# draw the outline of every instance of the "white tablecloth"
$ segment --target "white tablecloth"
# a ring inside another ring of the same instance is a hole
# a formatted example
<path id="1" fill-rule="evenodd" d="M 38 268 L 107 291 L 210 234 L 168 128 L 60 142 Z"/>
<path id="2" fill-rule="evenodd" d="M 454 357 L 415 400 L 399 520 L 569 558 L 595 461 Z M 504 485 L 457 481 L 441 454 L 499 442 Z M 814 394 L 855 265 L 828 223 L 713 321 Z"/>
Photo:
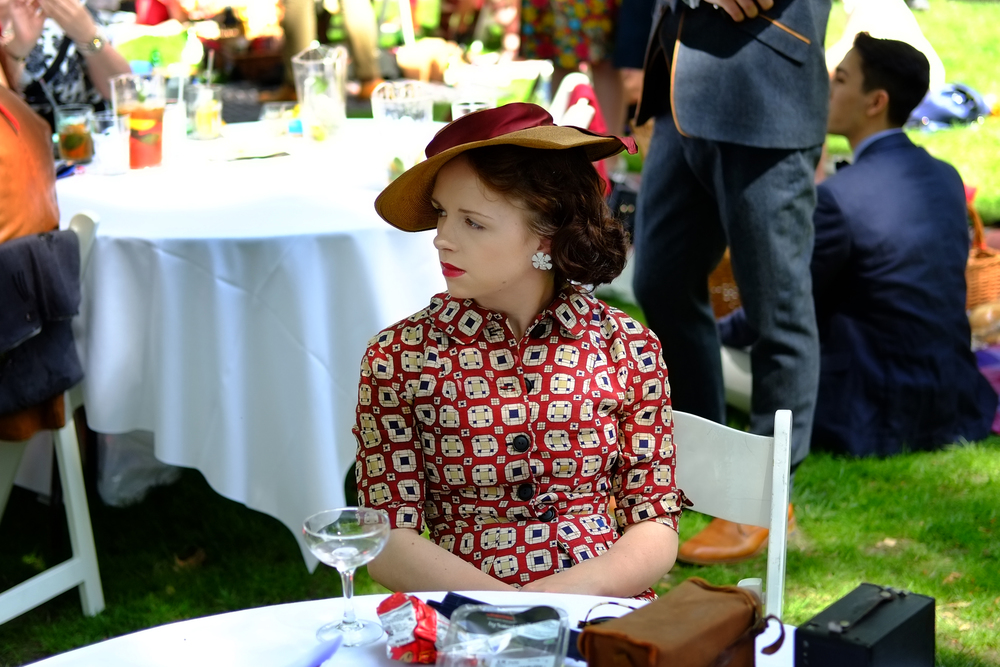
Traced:
<path id="1" fill-rule="evenodd" d="M 280 145 L 293 155 L 261 160 L 211 161 L 233 153 L 233 142 L 189 142 L 172 165 L 116 176 L 76 175 L 58 182 L 58 197 L 64 224 L 78 211 L 91 210 L 101 219 L 84 286 L 84 303 L 76 332 L 85 370 L 84 390 L 89 427 L 101 433 L 120 433 L 140 429 L 154 432 L 156 458 L 171 464 L 199 469 L 218 493 L 278 518 L 295 533 L 309 566 L 316 564 L 301 540 L 301 520 L 316 511 L 344 504 L 343 481 L 354 456 L 353 424 L 360 362 L 367 340 L 382 328 L 422 308 L 444 285 L 430 233 L 409 234 L 393 229 L 375 214 L 372 202 L 386 182 L 386 148 L 373 121 L 350 121 L 337 137 L 321 144 L 297 138 Z M 238 134 L 250 137 L 258 129 L 248 123 Z"/>
<path id="2" fill-rule="evenodd" d="M 99 665 L 103 667 L 177 667 L 217 667 L 253 665 L 257 667 L 286 667 L 316 644 L 315 632 L 318 627 L 340 616 L 341 602 L 338 598 L 258 608 L 165 625 L 79 649 L 36 663 L 40 667 L 67 667 Z M 596 603 L 615 598 L 514 592 L 469 592 L 467 596 L 494 604 L 513 604 L 550 605 L 565 609 L 573 628 Z M 386 658 L 384 639 L 366 647 L 340 649 L 324 666 L 329 667 L 398 667 L 402 664 Z M 757 638 L 756 667 L 792 667 L 794 652 L 794 628 L 787 625 L 784 644 L 774 656 L 760 655 L 760 648 L 771 643 L 779 631 L 773 621 L 766 633 Z M 355 598 L 358 618 L 376 619 L 375 607 L 386 595 L 372 595 Z M 442 599 L 443 593 L 417 594 L 423 599 Z M 620 600 L 634 605 L 635 600 Z"/>

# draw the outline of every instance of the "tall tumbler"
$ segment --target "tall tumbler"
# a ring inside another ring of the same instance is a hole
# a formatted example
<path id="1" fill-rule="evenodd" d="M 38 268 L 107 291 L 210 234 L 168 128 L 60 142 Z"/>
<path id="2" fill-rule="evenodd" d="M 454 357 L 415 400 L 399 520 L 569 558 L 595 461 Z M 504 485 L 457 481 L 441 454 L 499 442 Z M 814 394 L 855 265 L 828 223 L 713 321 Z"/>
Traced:
<path id="1" fill-rule="evenodd" d="M 166 98 L 164 79 L 160 74 L 124 74 L 111 78 L 112 99 L 116 115 L 129 115 L 130 141 L 130 168 L 135 169 L 158 166 L 162 163 L 163 121 Z"/>

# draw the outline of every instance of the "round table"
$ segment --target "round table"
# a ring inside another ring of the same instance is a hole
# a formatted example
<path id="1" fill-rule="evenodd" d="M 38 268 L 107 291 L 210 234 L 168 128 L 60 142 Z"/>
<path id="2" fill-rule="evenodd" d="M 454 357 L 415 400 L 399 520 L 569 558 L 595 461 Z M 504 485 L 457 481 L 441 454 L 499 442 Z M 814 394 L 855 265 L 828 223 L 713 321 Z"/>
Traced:
<path id="1" fill-rule="evenodd" d="M 83 384 L 88 425 L 98 433 L 153 432 L 156 458 L 166 463 L 199 469 L 218 493 L 280 519 L 296 536 L 309 567 L 317 563 L 301 540 L 301 520 L 317 511 L 345 504 L 343 479 L 354 460 L 355 441 L 352 435 L 360 364 L 368 339 L 383 328 L 423 308 L 445 285 L 430 233 L 410 234 L 394 229 L 376 215 L 372 203 L 387 181 L 387 155 L 398 149 L 375 121 L 353 120 L 327 141 L 269 137 L 263 123 L 227 126 L 228 138 L 212 142 L 184 141 L 166 166 L 114 176 L 85 173 L 58 181 L 57 193 L 64 224 L 78 211 L 93 211 L 101 219 L 83 287 L 83 303 L 75 331 L 86 375 Z M 407 135 L 413 146 L 422 146 L 435 128 L 430 124 Z M 279 151 L 292 154 L 268 159 L 229 159 Z"/>
<path id="2" fill-rule="evenodd" d="M 215 667 L 250 665 L 257 667 L 291 667 L 316 644 L 315 631 L 319 626 L 339 616 L 342 603 L 338 598 L 257 608 L 164 625 L 78 649 L 35 663 L 41 667 L 66 667 L 98 665 L 103 667 L 156 666 Z M 580 595 L 474 591 L 462 594 L 491 604 L 550 605 L 564 609 L 573 628 L 598 603 L 609 600 L 635 605 L 636 601 Z M 386 658 L 384 639 L 374 644 L 358 648 L 341 648 L 325 665 L 351 667 L 398 666 L 402 664 Z M 773 622 L 767 632 L 757 639 L 757 667 L 791 667 L 793 663 L 794 628 L 786 626 L 786 637 L 782 648 L 773 656 L 762 656 L 760 648 L 769 644 L 779 632 Z M 358 618 L 376 619 L 375 608 L 386 595 L 368 595 L 355 598 Z M 422 599 L 441 600 L 445 593 L 416 593 Z"/>

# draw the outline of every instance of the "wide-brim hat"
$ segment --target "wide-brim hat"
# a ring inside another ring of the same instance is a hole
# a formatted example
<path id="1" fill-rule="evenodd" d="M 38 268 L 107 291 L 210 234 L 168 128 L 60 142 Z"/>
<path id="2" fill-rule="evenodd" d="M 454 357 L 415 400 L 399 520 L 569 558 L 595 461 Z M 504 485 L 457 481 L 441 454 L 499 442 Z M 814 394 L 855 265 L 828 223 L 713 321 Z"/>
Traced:
<path id="1" fill-rule="evenodd" d="M 559 150 L 582 147 L 592 162 L 610 157 L 624 150 L 634 154 L 638 149 L 631 138 L 597 134 L 577 127 L 556 125 L 549 113 L 537 105 L 525 103 L 512 103 L 497 108 L 478 111 L 466 115 L 442 128 L 429 143 L 425 151 L 426 159 L 403 173 L 381 192 L 375 202 L 376 211 L 388 223 L 404 231 L 420 231 L 435 228 L 437 224 L 437 214 L 431 203 L 432 193 L 437 173 L 447 162 L 463 152 L 480 147 L 506 144 L 540 149 Z"/>

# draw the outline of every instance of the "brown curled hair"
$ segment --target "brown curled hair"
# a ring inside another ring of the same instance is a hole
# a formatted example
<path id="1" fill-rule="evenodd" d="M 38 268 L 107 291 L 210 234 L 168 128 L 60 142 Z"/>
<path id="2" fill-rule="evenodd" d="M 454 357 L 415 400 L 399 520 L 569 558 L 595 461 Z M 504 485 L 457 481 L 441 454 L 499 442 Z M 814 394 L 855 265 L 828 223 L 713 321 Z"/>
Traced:
<path id="1" fill-rule="evenodd" d="M 592 285 L 607 283 L 619 275 L 624 268 L 629 239 L 620 220 L 613 217 L 604 200 L 605 184 L 582 148 L 559 150 L 536 149 L 504 144 L 473 149 L 464 153 L 482 183 L 526 211 L 529 229 L 540 237 L 551 239 L 551 255 L 557 278 Z"/>

